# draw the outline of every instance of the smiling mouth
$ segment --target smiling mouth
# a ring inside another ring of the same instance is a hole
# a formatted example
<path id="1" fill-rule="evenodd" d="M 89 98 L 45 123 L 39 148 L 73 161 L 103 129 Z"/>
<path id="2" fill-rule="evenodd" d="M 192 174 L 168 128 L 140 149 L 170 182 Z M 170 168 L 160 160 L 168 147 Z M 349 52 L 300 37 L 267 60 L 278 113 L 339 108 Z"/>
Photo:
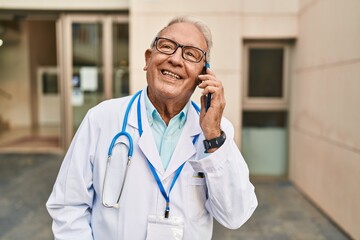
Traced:
<path id="1" fill-rule="evenodd" d="M 162 74 L 170 77 L 176 79 L 180 79 L 182 78 L 178 75 L 174 73 L 170 72 L 166 70 L 162 70 L 161 72 Z"/>

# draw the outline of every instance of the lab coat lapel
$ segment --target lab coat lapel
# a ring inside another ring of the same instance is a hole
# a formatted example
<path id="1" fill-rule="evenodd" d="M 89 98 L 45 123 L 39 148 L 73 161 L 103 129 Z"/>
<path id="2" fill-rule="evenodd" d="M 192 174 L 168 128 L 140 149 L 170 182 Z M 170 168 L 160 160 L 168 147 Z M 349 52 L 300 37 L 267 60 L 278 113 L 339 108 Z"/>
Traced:
<path id="1" fill-rule="evenodd" d="M 194 137 L 201 133 L 201 129 L 199 123 L 199 118 L 198 114 L 192 105 L 191 105 L 188 111 L 187 121 L 186 122 L 180 138 L 172 156 L 172 157 L 163 177 L 164 179 L 173 174 L 182 164 L 190 159 L 196 152 L 196 148 L 193 142 Z"/>
<path id="2" fill-rule="evenodd" d="M 145 156 L 150 162 L 157 171 L 160 178 L 164 173 L 164 168 L 155 143 L 150 126 L 147 119 L 145 104 L 144 95 L 142 92 L 141 97 L 141 116 L 143 132 L 139 139 L 137 144 Z M 137 101 L 136 101 L 129 116 L 128 124 L 138 129 L 138 118 L 136 108 L 137 110 Z M 142 90 L 146 92 L 146 89 Z M 136 144 L 136 142 L 133 143 Z"/>
<path id="3" fill-rule="evenodd" d="M 164 173 L 164 168 L 160 157 L 153 137 L 151 130 L 148 126 L 146 128 L 145 125 L 144 123 L 144 131 L 142 135 L 139 140 L 138 144 L 142 152 L 143 152 L 145 156 L 150 162 L 157 171 L 159 173 L 159 177 L 161 177 Z"/>

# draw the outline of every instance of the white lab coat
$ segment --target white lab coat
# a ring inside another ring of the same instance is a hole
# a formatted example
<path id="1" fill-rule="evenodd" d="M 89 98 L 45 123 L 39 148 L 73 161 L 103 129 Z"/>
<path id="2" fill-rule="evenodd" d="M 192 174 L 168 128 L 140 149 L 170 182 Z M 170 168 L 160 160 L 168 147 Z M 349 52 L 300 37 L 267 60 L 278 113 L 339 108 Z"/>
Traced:
<path id="1" fill-rule="evenodd" d="M 53 231 L 56 239 L 97 240 L 145 240 L 147 230 L 147 219 L 150 214 L 164 214 L 165 201 L 148 166 L 147 159 L 153 164 L 167 192 L 175 171 L 182 163 L 187 162 L 182 171 L 170 194 L 170 215 L 184 218 L 184 240 L 207 240 L 212 238 L 213 217 L 224 226 L 232 229 L 239 228 L 251 216 L 257 205 L 257 201 L 253 186 L 250 182 L 248 168 L 233 139 L 234 133 L 233 127 L 228 120 L 223 119 L 221 126 L 227 137 L 225 143 L 215 152 L 204 157 L 203 137 L 199 123 L 199 115 L 191 105 L 188 112 L 187 121 L 168 167 L 165 172 L 147 120 L 143 93 L 141 99 L 141 108 L 143 131 L 142 137 L 138 135 L 137 113 L 137 99 L 133 104 L 129 116 L 127 130 L 133 138 L 134 146 L 134 152 L 127 176 L 126 183 L 123 190 L 119 209 L 105 208 L 102 204 L 103 183 L 107 159 L 108 148 L 114 136 L 121 130 L 124 114 L 129 101 L 130 97 L 108 100 L 89 110 L 77 132 L 64 159 L 52 192 L 46 204 L 48 210 L 53 220 Z M 114 203 L 118 196 L 123 178 L 127 154 L 125 144 L 119 144 L 114 148 L 112 160 L 110 164 L 105 191 L 105 198 L 107 203 Z M 205 178 L 197 178 L 197 172 L 205 172 Z M 195 146 L 192 142 L 193 137 L 200 134 Z M 128 145 L 127 139 L 121 137 L 118 141 Z"/>

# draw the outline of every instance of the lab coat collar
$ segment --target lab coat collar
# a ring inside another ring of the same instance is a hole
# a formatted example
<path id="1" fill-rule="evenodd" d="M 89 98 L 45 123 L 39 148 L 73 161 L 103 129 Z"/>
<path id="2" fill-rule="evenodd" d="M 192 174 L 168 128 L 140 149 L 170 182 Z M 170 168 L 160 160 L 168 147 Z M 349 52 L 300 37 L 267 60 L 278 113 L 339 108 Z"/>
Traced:
<path id="1" fill-rule="evenodd" d="M 175 149 L 167 169 L 165 171 L 154 140 L 151 129 L 146 116 L 146 112 L 144 94 L 141 94 L 141 100 L 140 98 L 141 108 L 141 113 L 143 132 L 138 142 L 139 147 L 146 157 L 157 171 L 161 180 L 162 180 L 172 175 L 184 162 L 188 160 L 196 153 L 196 149 L 193 143 L 193 138 L 201 133 L 201 129 L 199 123 L 199 115 L 193 106 L 190 106 L 188 112 L 187 120 L 185 124 L 178 143 Z M 128 124 L 137 129 L 138 129 L 138 123 L 137 110 L 137 100 L 136 100 L 130 112 L 129 117 Z M 146 87 L 145 89 L 142 91 L 146 91 Z"/>
<path id="2" fill-rule="evenodd" d="M 196 154 L 196 148 L 193 143 L 193 139 L 201 133 L 201 129 L 199 123 L 199 115 L 195 109 L 192 105 L 189 107 L 187 119 L 177 145 L 172 156 L 168 166 L 162 179 L 164 179 L 172 175 L 183 163 L 187 161 Z"/>
<path id="3" fill-rule="evenodd" d="M 164 174 L 164 170 L 161 159 L 157 150 L 156 144 L 154 140 L 150 126 L 147 119 L 144 94 L 142 93 L 140 98 L 141 110 L 141 117 L 143 132 L 139 139 L 137 144 L 145 156 L 150 162 L 159 174 L 159 176 Z M 137 130 L 135 131 L 137 132 L 139 128 L 138 123 L 137 108 L 138 100 L 136 100 L 133 105 L 130 112 L 129 117 L 128 124 Z M 134 144 L 136 144 L 136 141 L 134 137 Z M 142 90 L 146 92 L 146 88 Z"/>

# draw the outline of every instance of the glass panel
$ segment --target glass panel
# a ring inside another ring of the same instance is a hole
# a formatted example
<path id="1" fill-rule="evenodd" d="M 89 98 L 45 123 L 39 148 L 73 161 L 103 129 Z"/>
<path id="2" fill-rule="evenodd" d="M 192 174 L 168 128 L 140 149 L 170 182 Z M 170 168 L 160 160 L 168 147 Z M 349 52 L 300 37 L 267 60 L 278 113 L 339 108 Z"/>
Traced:
<path id="1" fill-rule="evenodd" d="M 58 94 L 58 76 L 59 75 L 55 74 L 44 73 L 42 76 L 42 93 L 45 94 Z"/>
<path id="2" fill-rule="evenodd" d="M 101 23 L 72 23 L 72 44 L 73 48 L 72 51 L 73 62 L 72 95 L 73 117 L 73 130 L 76 131 L 85 115 L 88 110 L 103 100 L 103 65 L 102 58 L 103 54 L 102 49 L 102 27 Z"/>
<path id="3" fill-rule="evenodd" d="M 279 112 L 252 112 L 248 111 L 243 113 L 242 153 L 248 164 L 251 174 L 256 175 L 260 175 L 281 176 L 286 175 L 287 171 L 287 125 L 287 113 L 283 111 Z"/>
<path id="4" fill-rule="evenodd" d="M 129 34 L 128 23 L 113 23 L 113 54 L 114 52 L 113 59 L 113 97 L 120 97 L 129 95 Z"/>
<path id="5" fill-rule="evenodd" d="M 262 128 L 267 127 L 286 127 L 287 113 L 283 111 L 272 111 L 260 112 L 250 111 L 246 111 L 244 112 L 243 113 L 243 126 L 246 127 L 258 127 Z"/>
<path id="6" fill-rule="evenodd" d="M 45 16 L 40 20 L 34 20 L 39 19 L 30 13 L 27 18 L 20 21 L 16 18 L 9 18 L 4 15 L 7 20 L 0 19 L 0 42 L 2 42 L 2 46 L 0 46 L 0 152 L 13 151 L 51 152 L 54 151 L 59 152 L 61 145 L 61 139 L 60 90 L 58 87 L 56 39 L 56 22 L 51 18 L 47 19 Z"/>
<path id="7" fill-rule="evenodd" d="M 249 50 L 249 80 L 248 97 L 283 97 L 283 60 L 284 50 L 281 48 L 268 49 L 268 48 L 253 48 Z"/>

